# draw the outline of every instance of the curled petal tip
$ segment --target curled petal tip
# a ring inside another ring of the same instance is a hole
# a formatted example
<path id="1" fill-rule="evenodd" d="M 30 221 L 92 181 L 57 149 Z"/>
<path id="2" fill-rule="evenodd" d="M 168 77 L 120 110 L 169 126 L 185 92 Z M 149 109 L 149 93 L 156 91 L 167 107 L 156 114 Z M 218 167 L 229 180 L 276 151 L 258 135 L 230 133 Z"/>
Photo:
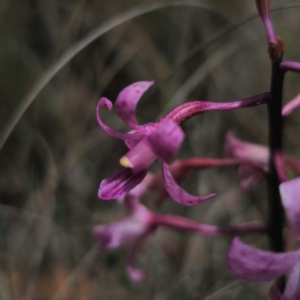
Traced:
<path id="1" fill-rule="evenodd" d="M 105 105 L 107 106 L 109 110 L 112 110 L 113 104 L 112 106 L 112 102 L 105 97 L 104 97 L 100 98 L 100 99 L 97 106 L 97 113 L 101 107 Z"/>
<path id="2" fill-rule="evenodd" d="M 109 110 L 112 110 L 113 105 L 112 105 L 111 101 L 104 97 L 99 100 L 96 110 L 96 118 L 98 123 L 101 128 L 109 134 L 117 138 L 125 140 L 134 140 L 139 139 L 143 137 L 143 134 L 136 132 L 128 134 L 121 133 L 114 130 L 104 124 L 100 116 L 100 109 L 105 105 L 107 106 Z"/>
<path id="3" fill-rule="evenodd" d="M 194 196 L 188 193 L 181 188 L 175 181 L 170 172 L 168 165 L 165 163 L 163 163 L 163 167 L 162 169 L 165 186 L 166 189 L 170 196 L 177 202 L 183 205 L 189 206 L 193 206 L 201 203 L 215 196 L 217 194 L 211 194 L 207 196 L 201 197 Z"/>

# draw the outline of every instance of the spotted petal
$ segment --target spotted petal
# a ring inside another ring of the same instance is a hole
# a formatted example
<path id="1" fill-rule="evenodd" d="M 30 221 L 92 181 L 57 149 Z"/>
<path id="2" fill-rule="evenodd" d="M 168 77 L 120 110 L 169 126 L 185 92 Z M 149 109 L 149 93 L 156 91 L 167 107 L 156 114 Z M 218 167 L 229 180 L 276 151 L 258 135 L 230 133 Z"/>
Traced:
<path id="1" fill-rule="evenodd" d="M 131 190 L 141 182 L 147 174 L 147 170 L 143 170 L 135 174 L 132 169 L 128 168 L 123 168 L 111 174 L 107 179 L 102 181 L 99 187 L 98 192 L 98 198 L 103 200 L 107 200 L 116 199 L 124 196 Z"/>
<path id="2" fill-rule="evenodd" d="M 170 196 L 177 202 L 184 205 L 189 206 L 193 206 L 203 202 L 215 196 L 215 194 L 211 194 L 207 196 L 203 197 L 199 197 L 191 195 L 184 191 L 175 181 L 170 173 L 168 165 L 164 162 L 162 168 L 164 181 L 166 189 Z"/>
<path id="3" fill-rule="evenodd" d="M 282 203 L 284 207 L 287 218 L 294 235 L 297 240 L 300 241 L 300 177 L 295 179 L 284 182 L 280 184 L 280 192 L 282 199 Z"/>
<path id="4" fill-rule="evenodd" d="M 118 132 L 110 128 L 102 122 L 102 121 L 100 117 L 100 109 L 105 105 L 107 106 L 109 110 L 112 110 L 113 106 L 111 102 L 111 101 L 104 97 L 99 100 L 96 111 L 96 118 L 101 128 L 109 134 L 117 138 L 122 139 L 127 141 L 132 140 L 138 140 L 142 138 L 144 136 L 142 132 L 137 132 L 135 131 L 127 134 Z"/>
<path id="5" fill-rule="evenodd" d="M 300 257 L 300 250 L 291 252 L 281 253 L 274 253 L 257 249 L 244 244 L 237 236 L 233 241 L 226 255 L 226 261 L 230 270 L 239 278 L 249 282 L 263 282 L 272 280 L 281 276 L 291 269 Z"/>
<path id="6" fill-rule="evenodd" d="M 116 101 L 115 105 L 115 109 L 120 118 L 132 128 L 138 128 L 139 126 L 135 116 L 136 105 L 146 90 L 152 85 L 153 85 L 154 81 L 140 81 L 142 82 L 137 82 L 130 85 L 122 90 L 119 94 Z"/>

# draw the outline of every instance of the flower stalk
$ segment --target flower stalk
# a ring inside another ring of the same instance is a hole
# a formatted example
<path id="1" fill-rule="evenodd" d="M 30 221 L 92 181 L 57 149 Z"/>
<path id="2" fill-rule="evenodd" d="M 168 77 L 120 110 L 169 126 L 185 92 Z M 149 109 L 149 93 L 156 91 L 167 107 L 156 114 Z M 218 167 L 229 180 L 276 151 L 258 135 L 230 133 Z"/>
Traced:
<path id="1" fill-rule="evenodd" d="M 280 61 L 272 64 L 272 72 L 270 92 L 272 96 L 272 100 L 267 103 L 269 119 L 269 149 L 270 153 L 269 164 L 269 175 L 267 180 L 268 184 L 269 212 L 269 237 L 272 250 L 279 252 L 283 251 L 284 240 L 283 239 L 283 210 L 281 204 L 281 199 L 279 191 L 279 187 L 280 181 L 277 172 L 275 164 L 277 151 L 282 151 L 282 97 L 284 77 L 284 73 L 280 67 Z"/>

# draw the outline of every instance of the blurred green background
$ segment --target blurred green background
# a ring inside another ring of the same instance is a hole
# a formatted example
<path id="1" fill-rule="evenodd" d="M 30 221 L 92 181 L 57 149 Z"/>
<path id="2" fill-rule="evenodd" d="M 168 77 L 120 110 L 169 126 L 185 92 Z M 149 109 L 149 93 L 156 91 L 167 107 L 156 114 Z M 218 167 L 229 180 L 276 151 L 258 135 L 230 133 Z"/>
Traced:
<path id="1" fill-rule="evenodd" d="M 105 96 L 114 102 L 121 89 L 136 81 L 155 79 L 155 85 L 144 95 L 137 109 L 138 120 L 142 124 L 153 121 L 177 105 L 189 100 L 229 101 L 246 98 L 269 90 L 270 64 L 266 50 L 267 42 L 262 23 L 257 16 L 254 0 L 163 1 L 156 7 L 153 1 L 89 0 L 80 1 L 61 0 L 0 0 L 0 138 L 7 134 L 7 125 L 13 119 L 18 122 L 0 152 L 0 299 L 89 299 L 210 299 L 265 299 L 269 284 L 248 284 L 236 279 L 227 269 L 224 262 L 224 255 L 231 238 L 208 239 L 199 235 L 160 229 L 141 247 L 138 264 L 149 272 L 147 281 L 139 286 L 128 281 L 125 268 L 127 247 L 106 253 L 93 241 L 92 232 L 94 225 L 110 223 L 124 215 L 123 209 L 116 201 L 102 202 L 97 199 L 97 191 L 100 181 L 119 168 L 118 159 L 127 151 L 123 142 L 108 135 L 99 127 L 95 119 L 95 108 L 100 97 Z M 182 185 L 190 192 L 203 195 L 216 191 L 218 197 L 197 207 L 187 208 L 169 200 L 160 207 L 155 206 L 156 193 L 149 193 L 143 202 L 154 211 L 183 215 L 204 223 L 230 225 L 258 219 L 266 219 L 266 188 L 263 184 L 247 195 L 240 192 L 235 169 L 207 170 L 193 172 Z M 268 135 L 266 107 L 256 107 L 232 112 L 214 112 L 197 116 L 183 124 L 186 137 L 177 158 L 196 156 L 222 157 L 225 133 L 232 128 L 239 137 L 252 142 L 266 144 Z M 285 59 L 299 61 L 300 1 L 271 0 L 271 8 L 280 8 L 271 13 L 277 34 L 283 38 L 286 46 Z M 35 97 L 31 97 L 34 89 L 38 89 L 65 53 L 69 53 L 85 42 L 88 35 L 96 28 L 96 34 L 107 28 L 106 32 L 68 61 L 53 77 Z M 299 112 L 295 112 L 285 123 L 285 152 L 299 157 Z M 288 101 L 300 92 L 299 77 L 288 73 L 285 84 L 284 101 Z M 116 115 L 104 108 L 101 117 L 112 127 L 125 133 L 128 129 Z M 246 237 L 249 243 L 267 247 L 266 239 L 259 236 Z M 33 102 L 19 120 L 13 115 L 30 98 Z M 153 166 L 153 171 L 158 170 L 159 164 Z"/>

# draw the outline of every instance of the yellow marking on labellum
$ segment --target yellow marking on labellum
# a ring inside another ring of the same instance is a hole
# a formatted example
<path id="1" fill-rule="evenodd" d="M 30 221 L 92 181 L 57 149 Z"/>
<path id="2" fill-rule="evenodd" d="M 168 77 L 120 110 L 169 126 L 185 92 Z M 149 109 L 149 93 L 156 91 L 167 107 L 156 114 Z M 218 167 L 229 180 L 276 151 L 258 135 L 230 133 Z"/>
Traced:
<path id="1" fill-rule="evenodd" d="M 120 165 L 126 168 L 131 168 L 131 165 L 129 159 L 127 157 L 123 156 L 119 161 Z"/>

